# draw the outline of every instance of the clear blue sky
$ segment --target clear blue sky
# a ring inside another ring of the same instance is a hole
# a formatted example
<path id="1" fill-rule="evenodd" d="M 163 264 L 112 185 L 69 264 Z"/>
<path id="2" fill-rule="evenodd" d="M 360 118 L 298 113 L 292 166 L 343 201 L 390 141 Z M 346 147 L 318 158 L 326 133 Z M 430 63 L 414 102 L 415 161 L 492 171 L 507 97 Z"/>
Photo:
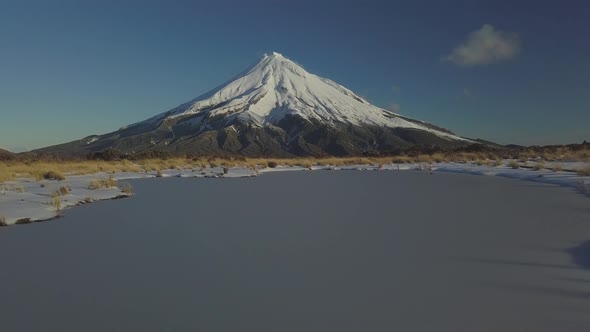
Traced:
<path id="1" fill-rule="evenodd" d="M 309 71 L 329 78 L 355 91 L 377 105 L 446 127 L 464 136 L 484 138 L 502 143 L 541 144 L 590 141 L 590 6 L 584 1 L 277 1 L 50 1 L 0 1 L 0 147 L 18 151 L 65 142 L 93 134 L 105 133 L 165 111 L 208 91 L 242 71 L 266 52 L 277 51 L 301 64 Z"/>

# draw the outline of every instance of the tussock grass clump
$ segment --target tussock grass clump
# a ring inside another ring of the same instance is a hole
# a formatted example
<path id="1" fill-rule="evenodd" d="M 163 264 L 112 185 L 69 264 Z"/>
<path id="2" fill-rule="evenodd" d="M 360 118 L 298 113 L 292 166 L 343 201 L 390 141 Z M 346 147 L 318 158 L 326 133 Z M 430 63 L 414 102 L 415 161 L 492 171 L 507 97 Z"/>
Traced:
<path id="1" fill-rule="evenodd" d="M 533 167 L 533 169 L 539 171 L 539 170 L 543 170 L 546 166 L 545 167 L 545 163 L 541 162 L 537 162 Z"/>
<path id="2" fill-rule="evenodd" d="M 123 183 L 118 186 L 121 191 L 122 192 L 128 195 L 132 195 L 134 194 L 134 190 L 133 186 L 129 183 Z"/>
<path id="3" fill-rule="evenodd" d="M 60 172 L 56 171 L 49 171 L 43 174 L 43 179 L 50 180 L 62 181 L 65 180 L 65 176 Z"/>
<path id="4" fill-rule="evenodd" d="M 558 172 L 563 170 L 562 166 L 559 164 L 557 164 L 553 166 L 552 169 L 554 172 Z"/>
<path id="5" fill-rule="evenodd" d="M 117 187 L 117 182 L 113 177 L 111 174 L 107 179 L 99 179 L 91 181 L 88 187 L 88 189 L 92 190 L 105 189 Z"/>
<path id="6" fill-rule="evenodd" d="M 586 166 L 588 167 L 582 168 L 577 170 L 577 173 L 582 176 L 590 176 L 590 166 Z"/>
<path id="7" fill-rule="evenodd" d="M 6 220 L 4 216 L 0 216 L 0 227 L 8 226 Z"/>
<path id="8" fill-rule="evenodd" d="M 72 190 L 70 186 L 61 186 L 58 190 L 61 196 L 65 196 L 71 193 Z"/>
<path id="9" fill-rule="evenodd" d="M 163 175 L 162 171 L 158 169 L 156 175 L 156 177 L 160 178 L 164 176 Z"/>
<path id="10" fill-rule="evenodd" d="M 54 207 L 56 211 L 60 211 L 62 206 L 62 201 L 61 197 L 62 197 L 59 191 L 55 191 L 51 196 L 51 199 L 50 204 Z"/>
<path id="11" fill-rule="evenodd" d="M 274 168 L 278 166 L 278 163 L 274 161 L 268 161 L 267 163 L 267 167 L 272 168 Z"/>
<path id="12" fill-rule="evenodd" d="M 514 160 L 510 161 L 507 165 L 513 169 L 519 169 L 520 167 L 520 165 L 518 161 Z"/>

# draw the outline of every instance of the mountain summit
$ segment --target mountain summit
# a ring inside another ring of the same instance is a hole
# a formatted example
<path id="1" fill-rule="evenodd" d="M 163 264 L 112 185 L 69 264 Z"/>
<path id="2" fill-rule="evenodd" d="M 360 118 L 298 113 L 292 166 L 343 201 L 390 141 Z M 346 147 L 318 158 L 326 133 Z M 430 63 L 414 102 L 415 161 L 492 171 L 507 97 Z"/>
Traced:
<path id="1" fill-rule="evenodd" d="M 141 153 L 155 150 L 186 154 L 240 154 L 250 156 L 274 155 L 279 156 L 306 155 L 355 155 L 367 153 L 390 153 L 418 145 L 451 147 L 471 144 L 470 140 L 460 137 L 445 129 L 384 110 L 371 104 L 348 89 L 330 80 L 311 74 L 297 64 L 278 53 L 262 56 L 260 61 L 227 83 L 191 101 L 164 113 L 105 135 L 88 137 L 82 140 L 39 150 L 45 152 L 79 154 L 114 149 L 124 153 Z"/>

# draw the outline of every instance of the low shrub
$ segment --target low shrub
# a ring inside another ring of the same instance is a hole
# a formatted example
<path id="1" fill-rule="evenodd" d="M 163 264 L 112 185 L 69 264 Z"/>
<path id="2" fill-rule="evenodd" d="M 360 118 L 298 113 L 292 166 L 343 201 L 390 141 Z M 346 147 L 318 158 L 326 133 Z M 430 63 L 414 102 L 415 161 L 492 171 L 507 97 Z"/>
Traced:
<path id="1" fill-rule="evenodd" d="M 0 216 L 0 227 L 8 226 L 6 220 L 4 216 Z"/>
<path id="2" fill-rule="evenodd" d="M 533 169 L 539 171 L 537 170 L 541 170 L 545 168 L 545 164 L 543 162 L 540 162 L 536 163 L 533 167 Z"/>
<path id="3" fill-rule="evenodd" d="M 267 167 L 272 168 L 274 168 L 278 166 L 277 162 L 273 161 L 268 161 L 267 163 Z"/>
<path id="4" fill-rule="evenodd" d="M 225 167 L 223 169 L 223 173 L 226 174 L 229 172 L 229 168 Z"/>

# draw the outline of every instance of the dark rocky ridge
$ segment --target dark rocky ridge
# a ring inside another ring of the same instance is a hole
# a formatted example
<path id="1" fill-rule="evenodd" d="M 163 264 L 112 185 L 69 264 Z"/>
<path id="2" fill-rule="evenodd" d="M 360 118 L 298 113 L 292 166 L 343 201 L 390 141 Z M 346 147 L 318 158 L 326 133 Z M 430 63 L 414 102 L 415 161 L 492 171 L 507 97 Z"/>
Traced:
<path id="1" fill-rule="evenodd" d="M 80 156 L 112 149 L 124 154 L 135 154 L 153 151 L 164 151 L 171 154 L 186 155 L 229 155 L 289 157 L 296 156 L 345 156 L 369 154 L 392 154 L 414 147 L 426 147 L 455 148 L 470 145 L 464 141 L 457 141 L 445 139 L 427 131 L 405 128 L 393 128 L 373 126 L 357 126 L 343 123 L 327 125 L 317 121 L 311 121 L 295 116 L 284 117 L 278 124 L 261 127 L 234 120 L 230 123 L 224 123 L 223 119 L 210 118 L 196 126 L 188 124 L 190 119 L 196 116 L 190 116 L 173 121 L 165 120 L 155 127 L 142 123 L 104 135 L 87 137 L 81 140 L 37 150 L 34 152 L 54 154 L 64 156 Z"/>
<path id="2" fill-rule="evenodd" d="M 6 150 L 2 149 L 0 149 L 0 160 L 9 160 L 14 158 L 15 156 L 15 154 Z"/>

